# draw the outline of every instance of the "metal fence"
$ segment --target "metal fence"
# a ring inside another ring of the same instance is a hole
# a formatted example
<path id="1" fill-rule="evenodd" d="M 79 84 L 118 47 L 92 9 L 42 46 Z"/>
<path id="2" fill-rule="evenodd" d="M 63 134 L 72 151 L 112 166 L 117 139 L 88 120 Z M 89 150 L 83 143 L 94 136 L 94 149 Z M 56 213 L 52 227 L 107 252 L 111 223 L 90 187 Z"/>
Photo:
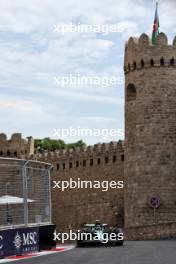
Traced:
<path id="1" fill-rule="evenodd" d="M 27 226 L 34 225 L 51 224 L 51 205 L 50 176 L 51 164 L 36 161 L 32 160 L 26 160 L 6 158 L 0 158 L 0 227 L 1 229 L 19 226 Z"/>

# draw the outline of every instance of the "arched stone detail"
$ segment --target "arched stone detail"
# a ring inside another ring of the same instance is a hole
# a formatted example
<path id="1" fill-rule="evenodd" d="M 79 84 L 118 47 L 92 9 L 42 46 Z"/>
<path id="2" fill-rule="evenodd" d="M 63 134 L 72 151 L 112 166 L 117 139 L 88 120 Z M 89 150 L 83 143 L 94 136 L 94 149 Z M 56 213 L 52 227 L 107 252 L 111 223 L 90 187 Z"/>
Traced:
<path id="1" fill-rule="evenodd" d="M 173 58 L 171 58 L 170 62 L 170 66 L 175 66 L 175 59 Z"/>
<path id="2" fill-rule="evenodd" d="M 141 47 L 145 47 L 149 46 L 150 41 L 148 35 L 144 33 L 140 36 L 139 40 L 139 44 Z"/>
<path id="3" fill-rule="evenodd" d="M 129 41 L 128 42 L 128 48 L 134 48 L 136 44 L 137 46 L 138 43 L 138 39 L 134 37 L 130 37 Z"/>
<path id="4" fill-rule="evenodd" d="M 161 32 L 163 33 L 160 33 L 157 37 L 156 41 L 156 45 L 160 45 L 163 46 L 168 45 L 168 39 L 165 33 Z"/>
<path id="5" fill-rule="evenodd" d="M 14 133 L 13 135 L 12 133 L 11 140 L 14 141 L 21 141 L 22 140 L 22 136 L 21 133 Z"/>
<path id="6" fill-rule="evenodd" d="M 145 64 L 144 60 L 142 58 L 141 60 L 141 68 L 144 68 Z"/>
<path id="7" fill-rule="evenodd" d="M 155 62 L 152 58 L 150 61 L 150 66 L 153 67 L 155 66 Z"/>
<path id="8" fill-rule="evenodd" d="M 7 139 L 7 135 L 3 133 L 1 133 L 0 136 L 0 141 L 6 141 Z"/>
<path id="9" fill-rule="evenodd" d="M 136 99 L 136 88 L 134 84 L 132 83 L 128 84 L 128 85 L 126 89 L 126 99 L 127 101 L 131 101 Z"/>
<path id="10" fill-rule="evenodd" d="M 163 57 L 160 59 L 160 66 L 165 66 L 165 61 Z"/>
<path id="11" fill-rule="evenodd" d="M 133 63 L 133 70 L 136 70 L 137 68 L 137 64 L 135 60 Z"/>

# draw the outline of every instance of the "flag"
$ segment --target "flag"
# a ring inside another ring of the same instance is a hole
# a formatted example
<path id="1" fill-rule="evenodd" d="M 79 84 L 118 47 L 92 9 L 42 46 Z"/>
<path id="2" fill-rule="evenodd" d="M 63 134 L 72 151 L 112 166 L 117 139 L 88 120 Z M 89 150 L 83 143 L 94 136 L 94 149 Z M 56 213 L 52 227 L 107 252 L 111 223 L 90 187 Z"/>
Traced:
<path id="1" fill-rule="evenodd" d="M 159 24 L 158 9 L 158 3 L 156 3 L 156 7 L 155 16 L 153 28 L 152 39 L 152 44 L 155 44 L 156 42 L 157 37 L 159 34 Z"/>

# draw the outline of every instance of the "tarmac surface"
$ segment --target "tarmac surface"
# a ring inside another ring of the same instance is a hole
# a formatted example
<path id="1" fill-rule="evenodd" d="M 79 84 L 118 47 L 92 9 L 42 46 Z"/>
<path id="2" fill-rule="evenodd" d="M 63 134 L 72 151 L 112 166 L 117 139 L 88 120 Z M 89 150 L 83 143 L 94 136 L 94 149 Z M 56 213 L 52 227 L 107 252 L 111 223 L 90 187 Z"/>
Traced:
<path id="1" fill-rule="evenodd" d="M 176 264 L 176 240 L 167 240 L 163 241 L 125 241 L 124 246 L 116 247 L 103 247 L 105 246 L 94 247 L 74 248 L 70 250 L 54 254 L 37 257 L 30 259 L 15 261 L 12 263 L 27 264 L 119 264 Z"/>

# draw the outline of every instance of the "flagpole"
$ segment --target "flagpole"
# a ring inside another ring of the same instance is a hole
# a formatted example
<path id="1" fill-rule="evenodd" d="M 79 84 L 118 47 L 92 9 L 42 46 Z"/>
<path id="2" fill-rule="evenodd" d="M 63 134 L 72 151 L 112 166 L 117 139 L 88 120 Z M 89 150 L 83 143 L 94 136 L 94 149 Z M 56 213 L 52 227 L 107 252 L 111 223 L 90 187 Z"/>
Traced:
<path id="1" fill-rule="evenodd" d="M 156 1 L 156 6 L 155 15 L 153 27 L 152 38 L 152 44 L 155 44 L 156 42 L 157 37 L 159 34 L 159 25 L 158 10 L 158 1 Z"/>

